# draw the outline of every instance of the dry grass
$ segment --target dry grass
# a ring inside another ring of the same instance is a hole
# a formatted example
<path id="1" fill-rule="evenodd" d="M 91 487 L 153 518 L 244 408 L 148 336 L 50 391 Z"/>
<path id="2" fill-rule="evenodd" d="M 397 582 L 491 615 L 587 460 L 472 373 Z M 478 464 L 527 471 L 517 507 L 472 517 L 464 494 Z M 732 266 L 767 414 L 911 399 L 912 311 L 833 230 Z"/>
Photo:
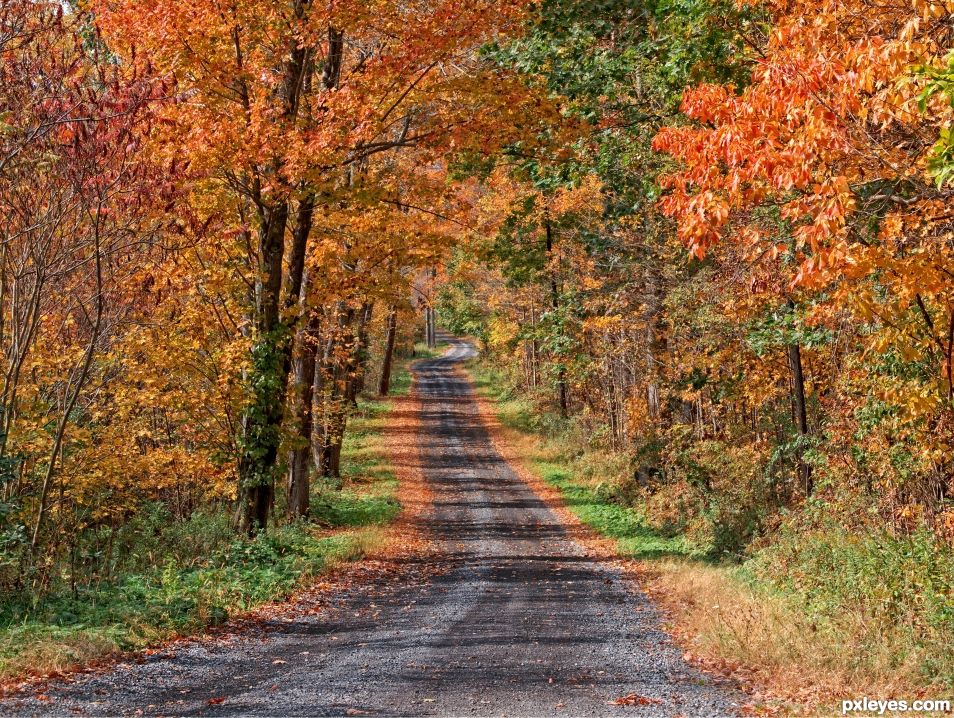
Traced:
<path id="1" fill-rule="evenodd" d="M 46 676 L 55 676 L 67 674 L 83 666 L 117 657 L 123 652 L 117 643 L 108 636 L 91 629 L 86 631 L 59 636 L 53 631 L 46 637 L 38 636 L 16 656 L 4 661 L 0 667 L 0 682 L 6 682 L 27 674 Z"/>
<path id="2" fill-rule="evenodd" d="M 793 714 L 830 715 L 840 711 L 840 700 L 848 697 L 892 698 L 945 697 L 941 689 L 926 687 L 917 670 L 919 660 L 912 654 L 901 666 L 890 642 L 875 643 L 869 650 L 871 627 L 854 614 L 846 614 L 843 621 L 819 623 L 782 596 L 748 586 L 732 569 L 684 561 L 666 560 L 639 563 L 633 566 L 645 589 L 669 616 L 668 627 L 693 660 L 711 670 L 734 677 L 755 691 L 759 700 Z"/>
<path id="3" fill-rule="evenodd" d="M 704 670 L 735 679 L 753 698 L 749 708 L 756 713 L 829 716 L 841 713 L 840 701 L 847 698 L 949 698 L 940 685 L 925 686 L 924 676 L 919 674 L 920 656 L 912 652 L 899 662 L 897 647 L 860 613 L 846 612 L 841 621 L 820 621 L 788 597 L 752 582 L 738 568 L 679 558 L 627 559 L 621 543 L 603 536 L 589 527 L 566 504 L 560 490 L 540 476 L 540 466 L 560 461 L 560 451 L 542 436 L 514 427 L 512 421 L 500 420 L 508 409 L 482 393 L 478 395 L 479 413 L 500 452 L 536 492 L 557 512 L 570 528 L 575 538 L 585 544 L 592 554 L 616 562 L 635 580 L 637 590 L 644 590 L 664 612 L 667 629 L 684 649 L 686 659 Z"/>

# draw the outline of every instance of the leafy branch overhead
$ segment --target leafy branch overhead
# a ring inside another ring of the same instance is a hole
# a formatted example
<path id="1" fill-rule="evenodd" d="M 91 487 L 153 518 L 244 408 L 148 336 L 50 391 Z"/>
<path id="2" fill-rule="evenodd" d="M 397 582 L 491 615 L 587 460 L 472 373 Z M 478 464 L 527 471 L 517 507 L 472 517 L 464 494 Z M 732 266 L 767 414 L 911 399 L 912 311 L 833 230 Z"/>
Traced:
<path id="1" fill-rule="evenodd" d="M 0 592 L 35 597 L 0 613 L 11 626 L 44 602 L 79 600 L 85 590 L 133 597 L 184 572 L 227 572 L 244 552 L 278 551 L 283 591 L 319 562 L 288 558 L 341 528 L 327 517 L 364 496 L 352 443 L 364 437 L 368 397 L 402 386 L 403 368 L 414 352 L 434 352 L 441 327 L 473 337 L 507 392 L 533 408 L 528 424 L 566 438 L 567 455 L 616 515 L 712 559 L 751 562 L 777 586 L 815 586 L 805 605 L 828 601 L 814 580 L 812 548 L 845 533 L 859 546 L 917 546 L 917 571 L 936 564 L 954 540 L 954 70 L 950 0 L 879 4 L 864 0 L 335 0 L 86 0 L 5 0 L 0 7 Z M 911 665 L 928 666 L 951 619 L 927 599 L 901 599 L 880 602 L 911 624 Z"/>

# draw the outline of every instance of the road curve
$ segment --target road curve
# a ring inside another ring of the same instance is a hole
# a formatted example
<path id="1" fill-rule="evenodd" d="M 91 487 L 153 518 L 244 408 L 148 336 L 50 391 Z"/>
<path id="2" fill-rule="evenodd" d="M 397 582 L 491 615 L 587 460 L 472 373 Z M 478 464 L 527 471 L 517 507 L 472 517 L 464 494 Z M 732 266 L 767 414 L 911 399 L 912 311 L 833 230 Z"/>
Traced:
<path id="1" fill-rule="evenodd" d="M 426 579 L 345 590 L 320 613 L 277 623 L 264 635 L 249 635 L 224 646 L 200 642 L 177 648 L 174 659 L 153 659 L 50 687 L 43 701 L 21 695 L 0 702 L 1 715 L 231 715 L 318 716 L 332 715 L 537 716 L 717 716 L 737 714 L 742 695 L 691 668 L 660 628 L 658 616 L 644 596 L 633 591 L 617 570 L 587 556 L 585 549 L 568 537 L 559 520 L 498 454 L 479 419 L 470 384 L 454 367 L 474 352 L 468 344 L 454 338 L 446 355 L 419 363 L 415 375 L 422 401 L 421 460 L 435 500 L 428 528 L 437 543 L 438 572 Z M 613 705 L 613 700 L 631 693 L 649 699 L 637 705 Z"/>

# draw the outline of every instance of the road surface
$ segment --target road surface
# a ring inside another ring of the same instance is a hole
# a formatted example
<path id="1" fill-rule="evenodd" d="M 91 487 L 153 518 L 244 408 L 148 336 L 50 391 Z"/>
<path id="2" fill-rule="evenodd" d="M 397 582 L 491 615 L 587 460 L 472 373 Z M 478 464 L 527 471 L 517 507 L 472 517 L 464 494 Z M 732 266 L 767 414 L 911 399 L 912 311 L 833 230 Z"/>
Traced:
<path id="1" fill-rule="evenodd" d="M 437 573 L 421 579 L 357 587 L 340 592 L 325 611 L 270 626 L 267 634 L 247 635 L 225 646 L 201 642 L 176 647 L 174 659 L 154 658 L 48 688 L 45 701 L 22 695 L 0 702 L 1 714 L 112 715 L 259 715 L 292 716 L 356 715 L 517 716 L 704 716 L 735 715 L 743 696 L 687 664 L 663 632 L 653 607 L 612 567 L 587 556 L 587 551 L 568 536 L 560 521 L 501 458 L 479 420 L 470 384 L 454 367 L 473 353 L 468 344 L 453 339 L 445 356 L 420 363 L 415 373 L 422 400 L 422 463 L 435 500 L 428 524 L 436 543 Z M 614 700 L 635 693 L 636 705 L 613 705 Z"/>

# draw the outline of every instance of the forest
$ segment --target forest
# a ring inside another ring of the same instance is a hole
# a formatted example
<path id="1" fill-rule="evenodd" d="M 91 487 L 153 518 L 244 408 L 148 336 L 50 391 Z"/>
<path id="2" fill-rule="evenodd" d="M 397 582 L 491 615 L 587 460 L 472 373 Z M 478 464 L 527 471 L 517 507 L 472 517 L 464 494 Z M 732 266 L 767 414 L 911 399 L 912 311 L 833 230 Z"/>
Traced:
<path id="1" fill-rule="evenodd" d="M 467 369 L 532 467 L 579 509 L 581 521 L 647 564 L 670 597 L 682 597 L 687 636 L 724 631 L 697 650 L 746 669 L 797 703 L 821 675 L 841 676 L 832 691 L 871 685 L 941 698 L 954 684 L 954 4 L 947 0 L 586 0 L 2 0 L 0 27 L 0 679 L 56 671 L 202 629 L 288 594 L 334 565 L 364 556 L 401 505 L 380 433 L 391 399 L 411 392 L 412 360 L 439 355 L 440 328 L 479 348 Z M 748 624 L 726 624 L 704 608 L 715 581 L 731 602 L 777 605 L 793 641 L 766 649 L 758 608 Z"/>

